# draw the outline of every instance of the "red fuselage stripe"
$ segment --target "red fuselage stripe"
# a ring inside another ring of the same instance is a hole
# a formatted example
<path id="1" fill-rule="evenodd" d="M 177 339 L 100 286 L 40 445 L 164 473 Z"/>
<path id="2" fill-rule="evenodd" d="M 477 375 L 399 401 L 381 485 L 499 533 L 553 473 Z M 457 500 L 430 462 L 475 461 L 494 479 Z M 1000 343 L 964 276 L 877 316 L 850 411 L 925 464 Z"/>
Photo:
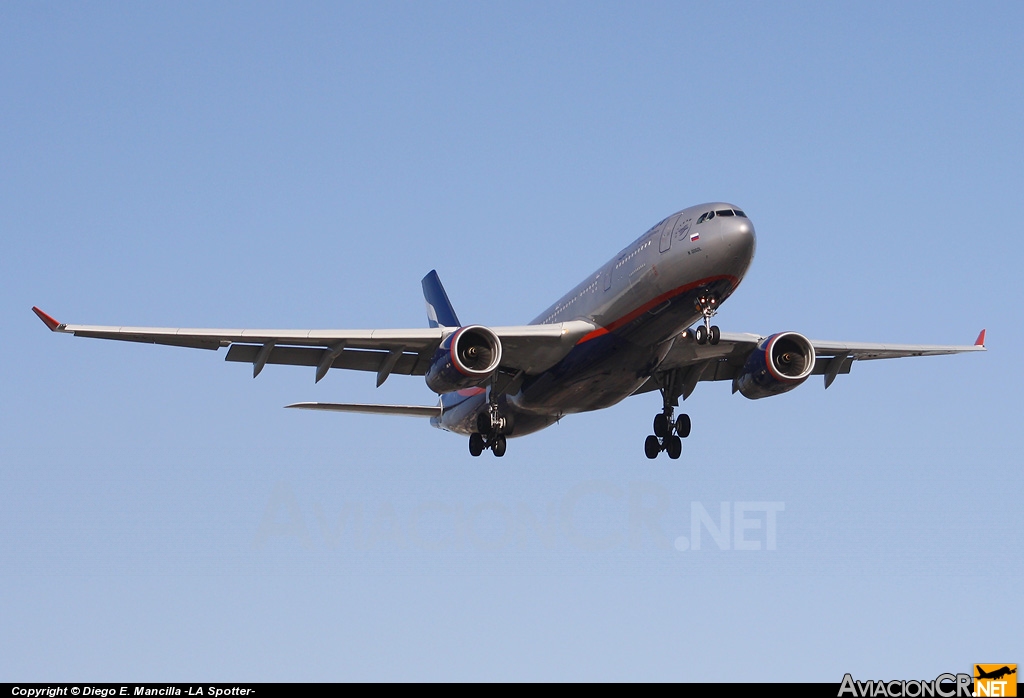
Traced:
<path id="1" fill-rule="evenodd" d="M 729 280 L 734 288 L 739 283 L 737 277 L 729 275 L 720 275 L 699 280 L 674 289 L 660 295 L 614 321 L 589 333 L 579 340 L 578 345 L 613 331 L 627 324 L 652 309 L 678 295 L 715 281 Z"/>

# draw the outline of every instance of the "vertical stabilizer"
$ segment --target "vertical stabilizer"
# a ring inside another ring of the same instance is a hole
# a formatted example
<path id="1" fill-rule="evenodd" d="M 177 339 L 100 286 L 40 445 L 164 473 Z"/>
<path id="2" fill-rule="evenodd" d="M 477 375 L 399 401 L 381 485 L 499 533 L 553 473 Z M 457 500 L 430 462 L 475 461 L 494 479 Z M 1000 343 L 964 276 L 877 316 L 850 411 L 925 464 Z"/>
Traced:
<path id="1" fill-rule="evenodd" d="M 437 274 L 436 270 L 431 270 L 422 280 L 422 285 L 426 306 L 429 327 L 434 328 L 439 326 L 444 327 L 460 327 L 461 325 Z"/>

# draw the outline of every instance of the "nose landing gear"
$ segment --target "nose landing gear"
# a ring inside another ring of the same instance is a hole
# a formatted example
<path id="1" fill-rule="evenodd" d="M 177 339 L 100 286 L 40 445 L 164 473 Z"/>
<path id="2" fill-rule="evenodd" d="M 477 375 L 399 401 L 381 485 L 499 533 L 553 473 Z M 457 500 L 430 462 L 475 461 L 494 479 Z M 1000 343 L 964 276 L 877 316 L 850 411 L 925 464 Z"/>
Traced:
<path id="1" fill-rule="evenodd" d="M 695 332 L 695 338 L 697 343 L 701 345 L 708 343 L 715 346 L 719 343 L 721 335 L 718 325 L 711 325 L 711 318 L 717 313 L 718 307 L 718 300 L 714 295 L 706 294 L 702 294 L 695 302 L 695 307 L 703 316 L 703 325 L 698 327 Z"/>

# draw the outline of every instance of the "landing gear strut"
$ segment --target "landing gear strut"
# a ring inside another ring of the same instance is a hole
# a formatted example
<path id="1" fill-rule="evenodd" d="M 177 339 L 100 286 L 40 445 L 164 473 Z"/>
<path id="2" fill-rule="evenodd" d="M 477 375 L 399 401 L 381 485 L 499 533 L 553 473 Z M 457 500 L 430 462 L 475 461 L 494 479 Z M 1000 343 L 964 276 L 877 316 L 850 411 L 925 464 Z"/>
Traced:
<path id="1" fill-rule="evenodd" d="M 721 335 L 718 325 L 711 325 L 711 318 L 717 313 L 718 301 L 714 295 L 706 294 L 702 294 L 695 302 L 695 307 L 703 316 L 703 325 L 698 327 L 695 332 L 695 338 L 698 344 L 702 345 L 708 343 L 715 345 L 719 343 Z"/>
<path id="2" fill-rule="evenodd" d="M 488 411 L 480 413 L 477 418 L 477 432 L 472 434 L 469 441 L 469 449 L 472 456 L 477 457 L 486 449 L 490 449 L 497 458 L 505 455 L 507 444 L 506 435 L 502 433 L 506 426 L 506 419 L 500 415 L 496 400 L 490 400 L 488 407 Z"/>
<path id="3" fill-rule="evenodd" d="M 661 451 L 666 451 L 670 459 L 677 459 L 681 456 L 682 448 L 682 439 L 688 437 L 691 431 L 691 420 L 687 414 L 681 414 L 673 420 L 674 407 L 676 402 L 674 387 L 670 378 L 660 389 L 663 399 L 663 411 L 655 416 L 653 424 L 654 434 L 647 437 L 644 446 L 645 456 L 650 459 L 655 459 Z"/>

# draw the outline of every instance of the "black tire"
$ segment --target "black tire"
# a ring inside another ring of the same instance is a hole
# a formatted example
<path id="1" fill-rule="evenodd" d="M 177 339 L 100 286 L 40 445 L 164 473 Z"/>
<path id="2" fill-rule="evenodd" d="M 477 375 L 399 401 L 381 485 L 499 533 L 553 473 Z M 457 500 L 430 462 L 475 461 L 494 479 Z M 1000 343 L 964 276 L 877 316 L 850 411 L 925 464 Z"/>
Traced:
<path id="1" fill-rule="evenodd" d="M 681 438 L 687 438 L 691 432 L 691 420 L 688 414 L 680 414 L 675 423 L 675 430 L 677 435 Z"/>
<path id="2" fill-rule="evenodd" d="M 644 447 L 646 457 L 649 459 L 656 459 L 661 450 L 661 444 L 657 436 L 651 435 L 650 434 L 646 439 Z"/>
<path id="3" fill-rule="evenodd" d="M 483 434 L 489 434 L 492 430 L 489 412 L 481 412 L 477 418 L 477 431 Z"/>
<path id="4" fill-rule="evenodd" d="M 655 416 L 653 426 L 654 436 L 661 438 L 667 437 L 670 433 L 670 423 L 666 414 L 660 413 Z"/>
<path id="5" fill-rule="evenodd" d="M 678 459 L 682 452 L 682 443 L 680 437 L 674 435 L 669 437 L 665 441 L 665 449 L 667 452 L 670 459 Z"/>
<path id="6" fill-rule="evenodd" d="M 697 327 L 695 334 L 695 339 L 698 345 L 702 345 L 708 342 L 708 332 L 706 327 L 702 325 Z"/>
<path id="7" fill-rule="evenodd" d="M 475 433 L 470 435 L 469 444 L 469 449 L 472 456 L 476 457 L 480 456 L 484 449 L 484 440 L 481 434 Z"/>
<path id="8" fill-rule="evenodd" d="M 503 457 L 505 454 L 507 446 L 506 437 L 499 433 L 494 439 L 491 449 L 496 457 Z"/>
<path id="9" fill-rule="evenodd" d="M 716 345 L 720 342 L 721 334 L 719 327 L 713 325 L 710 329 L 710 334 L 708 340 L 711 345 Z"/>

